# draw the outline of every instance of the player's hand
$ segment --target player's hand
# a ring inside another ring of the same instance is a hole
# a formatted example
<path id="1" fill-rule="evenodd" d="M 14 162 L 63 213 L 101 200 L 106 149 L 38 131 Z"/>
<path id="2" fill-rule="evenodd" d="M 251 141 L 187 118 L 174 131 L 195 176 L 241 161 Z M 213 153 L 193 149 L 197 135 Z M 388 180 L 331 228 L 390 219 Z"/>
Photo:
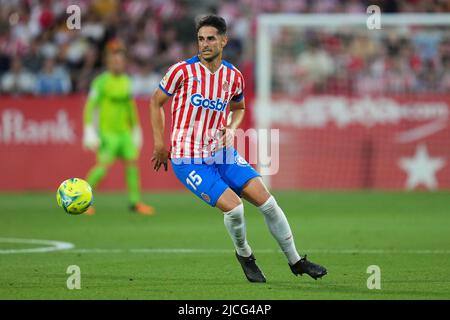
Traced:
<path id="1" fill-rule="evenodd" d="M 159 147 L 155 147 L 153 152 L 153 156 L 151 160 L 153 164 L 154 171 L 158 171 L 163 164 L 165 171 L 167 171 L 167 166 L 169 155 L 169 153 L 165 147 L 166 146 L 163 146 Z"/>
<path id="2" fill-rule="evenodd" d="M 96 151 L 99 146 L 100 142 L 99 138 L 93 125 L 87 125 L 84 127 L 83 134 L 83 145 L 85 149 L 92 151 Z"/>
<path id="3" fill-rule="evenodd" d="M 224 127 L 226 128 L 221 129 L 221 136 L 218 141 L 218 144 L 217 149 L 225 148 L 229 148 L 229 147 L 234 145 L 235 129 Z"/>
<path id="4" fill-rule="evenodd" d="M 143 142 L 142 130 L 141 129 L 139 126 L 137 126 L 133 128 L 132 132 L 132 136 L 133 142 L 139 150 L 140 149 L 141 149 Z"/>

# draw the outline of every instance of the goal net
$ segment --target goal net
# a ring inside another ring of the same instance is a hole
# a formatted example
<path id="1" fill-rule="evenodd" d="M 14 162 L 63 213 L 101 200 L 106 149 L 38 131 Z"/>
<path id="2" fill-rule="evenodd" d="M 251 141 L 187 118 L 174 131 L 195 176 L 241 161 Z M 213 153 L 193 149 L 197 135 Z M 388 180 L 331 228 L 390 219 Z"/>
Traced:
<path id="1" fill-rule="evenodd" d="M 258 129 L 279 129 L 279 165 L 276 173 L 260 167 L 268 184 L 277 189 L 414 189 L 433 190 L 450 188 L 450 131 L 449 122 L 450 100 L 450 14 L 401 14 L 395 15 L 381 14 L 381 29 L 369 29 L 366 23 L 369 15 L 339 15 L 262 15 L 258 19 L 256 54 L 257 98 L 255 102 L 254 120 Z"/>

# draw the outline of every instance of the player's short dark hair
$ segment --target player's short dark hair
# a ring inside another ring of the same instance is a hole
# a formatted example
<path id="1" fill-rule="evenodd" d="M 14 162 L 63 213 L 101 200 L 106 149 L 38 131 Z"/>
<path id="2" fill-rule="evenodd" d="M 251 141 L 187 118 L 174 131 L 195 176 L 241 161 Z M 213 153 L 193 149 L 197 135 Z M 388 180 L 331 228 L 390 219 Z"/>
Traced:
<path id="1" fill-rule="evenodd" d="M 114 38 L 108 41 L 105 46 L 104 55 L 104 59 L 107 60 L 108 58 L 113 56 L 117 54 L 122 55 L 125 59 L 128 56 L 127 51 L 125 45 L 122 40 Z"/>
<path id="2" fill-rule="evenodd" d="M 199 29 L 205 26 L 211 26 L 217 29 L 218 30 L 218 34 L 222 35 L 226 34 L 227 30 L 227 26 L 225 21 L 222 17 L 215 15 L 207 15 L 199 20 L 196 25 L 196 30 L 198 34 Z"/>

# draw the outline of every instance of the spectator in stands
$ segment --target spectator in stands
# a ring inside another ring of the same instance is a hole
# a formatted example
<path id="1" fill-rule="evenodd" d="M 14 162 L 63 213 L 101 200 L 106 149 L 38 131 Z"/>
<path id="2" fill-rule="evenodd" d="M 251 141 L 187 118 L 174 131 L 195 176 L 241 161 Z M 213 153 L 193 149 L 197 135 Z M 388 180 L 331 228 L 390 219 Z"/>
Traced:
<path id="1" fill-rule="evenodd" d="M 297 64 L 303 74 L 303 79 L 308 82 L 312 84 L 315 89 L 321 90 L 323 87 L 328 77 L 331 76 L 335 69 L 334 61 L 328 53 L 321 47 L 320 43 L 316 40 L 313 40 L 308 43 L 307 49 L 300 54 L 297 59 Z"/>
<path id="2" fill-rule="evenodd" d="M 415 83 L 415 78 L 410 69 L 408 62 L 404 60 L 399 57 L 392 57 L 390 60 L 389 67 L 385 74 L 386 78 L 385 87 L 385 93 L 400 94 L 407 94 L 411 92 Z"/>
<path id="3" fill-rule="evenodd" d="M 439 86 L 439 81 L 435 64 L 430 60 L 428 60 L 423 63 L 422 71 L 417 75 L 417 81 L 415 87 L 415 91 L 421 93 L 432 92 L 436 90 Z"/>
<path id="4" fill-rule="evenodd" d="M 74 72 L 73 81 L 76 91 L 83 92 L 88 92 L 91 82 L 100 71 L 99 61 L 100 59 L 98 50 L 95 45 L 90 45 L 84 54 L 82 61 L 82 65 L 78 72 Z"/>
<path id="5" fill-rule="evenodd" d="M 28 50 L 26 54 L 23 56 L 22 61 L 25 68 L 34 74 L 37 74 L 42 67 L 44 61 L 44 57 L 42 55 L 40 51 L 40 42 L 36 38 L 31 41 L 31 42 Z"/>
<path id="6" fill-rule="evenodd" d="M 131 76 L 132 84 L 133 96 L 150 96 L 158 86 L 161 78 L 163 77 L 158 73 L 153 70 L 152 66 L 149 62 L 145 61 L 141 61 L 138 65 L 137 73 L 136 73 Z"/>
<path id="7" fill-rule="evenodd" d="M 439 56 L 437 55 L 439 46 L 442 39 L 442 33 L 438 30 L 432 30 L 428 29 L 426 30 L 420 30 L 414 33 L 412 40 L 420 55 L 421 59 L 426 60 L 430 60 L 434 59 Z"/>
<path id="8" fill-rule="evenodd" d="M 43 67 L 37 78 L 36 89 L 37 94 L 44 95 L 48 95 L 53 94 L 57 95 L 70 93 L 71 89 L 71 84 L 70 77 L 66 70 L 62 67 L 58 65 L 55 65 L 55 60 L 51 58 L 47 58 L 44 63 Z"/>
<path id="9" fill-rule="evenodd" d="M 194 30 L 193 21 L 200 15 L 212 12 L 225 16 L 229 25 L 229 45 L 225 54 L 237 67 L 243 63 L 243 58 L 254 44 L 257 26 L 256 16 L 266 13 L 364 13 L 368 4 L 379 5 L 382 12 L 450 12 L 450 2 L 446 0 L 425 1 L 411 0 L 319 0 L 199 0 L 194 2 L 181 0 L 77 0 L 69 1 L 51 0 L 39 1 L 17 0 L 0 0 L 0 74 L 8 72 L 14 56 L 21 56 L 24 68 L 36 75 L 41 70 L 45 59 L 56 59 L 67 69 L 73 82 L 71 91 L 86 92 L 89 79 L 98 72 L 105 44 L 110 38 L 118 37 L 124 40 L 130 54 L 130 65 L 149 58 L 155 71 L 161 73 L 165 72 L 167 67 L 185 56 L 190 56 L 196 53 L 195 45 L 191 41 Z M 284 77 L 273 81 L 277 90 L 295 92 L 293 83 L 301 80 L 302 90 L 308 91 L 308 85 L 315 90 L 329 91 L 332 86 L 335 93 L 349 93 L 349 88 L 358 87 L 369 89 L 372 75 L 385 84 L 392 81 L 398 84 L 398 72 L 385 72 L 389 67 L 387 58 L 400 55 L 410 63 L 410 72 L 421 79 L 419 85 L 414 85 L 411 90 L 424 90 L 424 86 L 433 87 L 425 83 L 433 77 L 446 80 L 445 74 L 440 72 L 446 52 L 450 52 L 450 37 L 448 28 L 416 29 L 405 39 L 394 37 L 383 40 L 386 33 L 371 33 L 381 35 L 377 47 L 387 47 L 385 54 L 378 58 L 378 53 L 371 53 L 367 44 L 377 44 L 374 40 L 355 39 L 355 35 L 339 32 L 316 38 L 317 55 L 303 49 L 311 40 L 302 33 L 291 32 L 291 43 L 279 43 L 281 47 L 292 53 L 292 57 L 280 56 L 280 61 L 288 73 L 274 72 L 275 76 Z M 69 30 L 66 26 L 66 8 L 69 3 L 79 6 L 83 14 L 81 30 Z M 423 64 L 432 59 L 432 75 L 425 75 Z M 299 69 L 294 71 L 289 68 L 291 59 L 298 60 Z M 355 83 L 356 79 L 364 80 L 364 84 Z M 96 54 L 90 49 L 92 45 L 96 47 Z M 291 84 L 284 88 L 283 82 Z M 93 64 L 95 54 L 97 58 Z"/>
<path id="10" fill-rule="evenodd" d="M 450 91 L 450 56 L 443 58 L 442 71 L 440 75 L 440 79 L 439 84 L 440 84 L 439 91 L 443 93 L 449 93 Z"/>
<path id="11" fill-rule="evenodd" d="M 40 44 L 41 42 L 39 53 L 46 59 L 50 58 L 54 58 L 58 55 L 59 51 L 59 48 L 55 41 L 53 32 L 51 30 L 47 30 L 39 36 L 40 38 Z"/>
<path id="12" fill-rule="evenodd" d="M 23 68 L 21 60 L 19 57 L 15 57 L 12 61 L 11 67 L 9 71 L 5 73 L 1 79 L 1 88 L 3 92 L 15 95 L 20 94 L 29 94 L 33 93 L 35 86 L 35 78 L 32 73 Z"/>

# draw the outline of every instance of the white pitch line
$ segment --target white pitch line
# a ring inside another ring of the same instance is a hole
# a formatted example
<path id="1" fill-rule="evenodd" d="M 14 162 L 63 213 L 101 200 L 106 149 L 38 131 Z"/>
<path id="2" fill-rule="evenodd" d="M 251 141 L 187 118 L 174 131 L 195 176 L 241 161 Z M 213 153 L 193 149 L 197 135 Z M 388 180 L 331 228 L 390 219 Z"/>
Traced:
<path id="1" fill-rule="evenodd" d="M 65 253 L 85 253 L 104 254 L 127 253 L 156 254 L 231 254 L 235 251 L 231 249 L 206 249 L 184 248 L 127 248 L 123 249 L 95 248 L 85 248 L 75 249 L 74 244 L 66 242 L 51 240 L 29 239 L 7 238 L 0 238 L 0 243 L 13 243 L 30 244 L 47 245 L 44 247 L 21 249 L 4 249 L 0 250 L 0 254 L 33 253 L 43 253 L 57 251 Z M 328 254 L 372 254 L 376 255 L 393 254 L 406 254 L 427 255 L 431 254 L 446 255 L 450 255 L 450 250 L 434 249 L 301 249 L 305 253 Z M 281 253 L 281 250 L 271 249 L 254 250 L 258 253 Z"/>
<path id="2" fill-rule="evenodd" d="M 108 254 L 113 253 L 131 253 L 154 254 L 162 253 L 165 254 L 213 254 L 217 253 L 220 254 L 225 253 L 227 254 L 235 252 L 231 249 L 203 249 L 181 248 L 159 248 L 113 249 L 89 249 L 79 249 L 65 250 L 60 252 L 67 253 L 104 253 Z M 422 250 L 415 250 L 411 249 L 401 250 L 377 249 L 305 249 L 301 252 L 320 254 L 373 254 L 377 255 L 392 254 L 433 254 L 446 255 L 450 254 L 450 250 L 430 250 L 426 249 Z M 258 250 L 253 250 L 257 253 L 281 253 L 281 251 L 272 249 L 262 249 Z"/>
<path id="3" fill-rule="evenodd" d="M 0 243 L 10 243 L 31 244 L 46 245 L 46 247 L 31 248 L 23 249 L 1 249 L 0 254 L 6 254 L 27 253 L 43 253 L 62 250 L 68 250 L 74 248 L 74 245 L 71 243 L 59 241 L 50 240 L 30 239 L 8 238 L 0 238 Z"/>

